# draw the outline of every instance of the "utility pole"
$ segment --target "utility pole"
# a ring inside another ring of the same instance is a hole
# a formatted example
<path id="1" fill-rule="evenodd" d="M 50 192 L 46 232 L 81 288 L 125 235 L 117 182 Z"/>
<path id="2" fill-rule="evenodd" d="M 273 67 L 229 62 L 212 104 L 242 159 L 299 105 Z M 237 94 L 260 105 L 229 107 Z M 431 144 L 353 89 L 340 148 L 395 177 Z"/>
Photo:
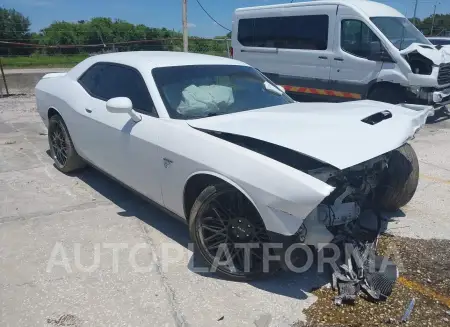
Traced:
<path id="1" fill-rule="evenodd" d="M 434 6 L 434 11 L 433 15 L 431 28 L 430 35 L 431 36 L 433 36 L 434 25 L 435 21 L 436 11 L 438 3 L 438 0 L 436 0 L 436 2 Z"/>
<path id="2" fill-rule="evenodd" d="M 183 46 L 184 52 L 188 52 L 188 35 L 187 16 L 187 0 L 182 0 L 182 14 L 183 32 Z"/>
<path id="3" fill-rule="evenodd" d="M 415 0 L 415 5 L 413 19 L 414 25 L 415 25 L 417 24 L 416 15 L 418 3 L 418 0 Z"/>

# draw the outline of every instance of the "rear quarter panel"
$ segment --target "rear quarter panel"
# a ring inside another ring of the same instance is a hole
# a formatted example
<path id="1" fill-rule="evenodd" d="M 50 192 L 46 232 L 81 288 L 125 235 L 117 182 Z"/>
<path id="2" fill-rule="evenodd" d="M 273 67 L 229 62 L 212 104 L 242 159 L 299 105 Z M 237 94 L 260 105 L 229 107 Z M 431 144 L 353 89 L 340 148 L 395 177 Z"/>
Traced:
<path id="1" fill-rule="evenodd" d="M 48 113 L 51 108 L 56 110 L 63 119 L 68 129 L 74 144 L 78 153 L 83 157 L 83 151 L 77 145 L 83 131 L 83 126 L 82 122 L 83 112 L 85 106 L 86 92 L 77 81 L 72 79 L 69 75 L 41 79 L 38 83 L 35 90 L 37 110 L 47 128 L 49 123 Z"/>

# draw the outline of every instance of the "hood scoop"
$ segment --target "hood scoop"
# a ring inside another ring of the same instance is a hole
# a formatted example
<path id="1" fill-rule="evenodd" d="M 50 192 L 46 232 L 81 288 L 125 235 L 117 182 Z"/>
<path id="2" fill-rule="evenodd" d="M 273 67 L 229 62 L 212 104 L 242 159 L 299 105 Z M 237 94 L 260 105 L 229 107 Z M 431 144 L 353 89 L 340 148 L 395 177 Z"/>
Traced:
<path id="1" fill-rule="evenodd" d="M 392 118 L 392 114 L 390 111 L 386 110 L 385 111 L 379 112 L 365 118 L 361 120 L 363 122 L 370 125 L 375 125 L 385 120 Z"/>

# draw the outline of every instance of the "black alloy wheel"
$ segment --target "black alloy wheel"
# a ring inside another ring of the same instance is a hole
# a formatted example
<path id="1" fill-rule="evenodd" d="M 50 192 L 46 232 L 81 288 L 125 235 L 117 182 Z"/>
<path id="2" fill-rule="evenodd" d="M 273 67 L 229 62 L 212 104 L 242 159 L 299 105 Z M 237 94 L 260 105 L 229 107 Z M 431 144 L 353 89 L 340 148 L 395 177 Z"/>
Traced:
<path id="1" fill-rule="evenodd" d="M 57 115 L 53 115 L 49 120 L 48 134 L 48 138 L 50 150 L 50 154 L 55 163 L 55 167 L 62 172 L 67 173 L 86 167 L 86 162 L 80 157 L 76 151 L 66 125 L 65 124 L 61 116 Z"/>
<path id="2" fill-rule="evenodd" d="M 264 224 L 253 204 L 238 190 L 227 184 L 218 184 L 207 187 L 198 197 L 192 209 L 189 222 L 191 235 L 203 257 L 213 269 L 217 273 L 227 278 L 238 280 L 247 280 L 256 278 L 274 271 L 276 263 L 267 261 L 265 266 L 263 257 L 273 252 L 268 248 L 264 251 L 264 244 L 271 243 Z"/>
<path id="3" fill-rule="evenodd" d="M 62 122 L 59 120 L 57 120 L 52 130 L 51 134 L 49 134 L 50 142 L 50 149 L 52 157 L 57 165 L 62 167 L 66 165 L 68 155 L 68 151 L 67 141 L 65 135 L 63 131 Z"/>

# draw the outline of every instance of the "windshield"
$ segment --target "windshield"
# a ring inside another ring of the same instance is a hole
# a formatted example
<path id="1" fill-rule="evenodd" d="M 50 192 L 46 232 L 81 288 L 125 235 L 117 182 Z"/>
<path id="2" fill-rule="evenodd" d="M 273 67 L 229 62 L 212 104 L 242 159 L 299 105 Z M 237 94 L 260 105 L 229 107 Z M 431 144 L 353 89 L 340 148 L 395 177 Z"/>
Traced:
<path id="1" fill-rule="evenodd" d="M 154 79 L 171 118 L 180 119 L 193 119 L 232 113 L 286 104 L 294 102 L 291 98 L 277 89 L 275 85 L 254 68 L 246 66 L 222 65 L 197 65 L 195 66 L 178 66 L 154 68 L 152 72 Z"/>
<path id="2" fill-rule="evenodd" d="M 390 42 L 400 50 L 402 50 L 408 47 L 413 43 L 418 43 L 431 45 L 427 38 L 406 18 L 402 17 L 372 17 L 371 20 L 390 41 Z"/>

